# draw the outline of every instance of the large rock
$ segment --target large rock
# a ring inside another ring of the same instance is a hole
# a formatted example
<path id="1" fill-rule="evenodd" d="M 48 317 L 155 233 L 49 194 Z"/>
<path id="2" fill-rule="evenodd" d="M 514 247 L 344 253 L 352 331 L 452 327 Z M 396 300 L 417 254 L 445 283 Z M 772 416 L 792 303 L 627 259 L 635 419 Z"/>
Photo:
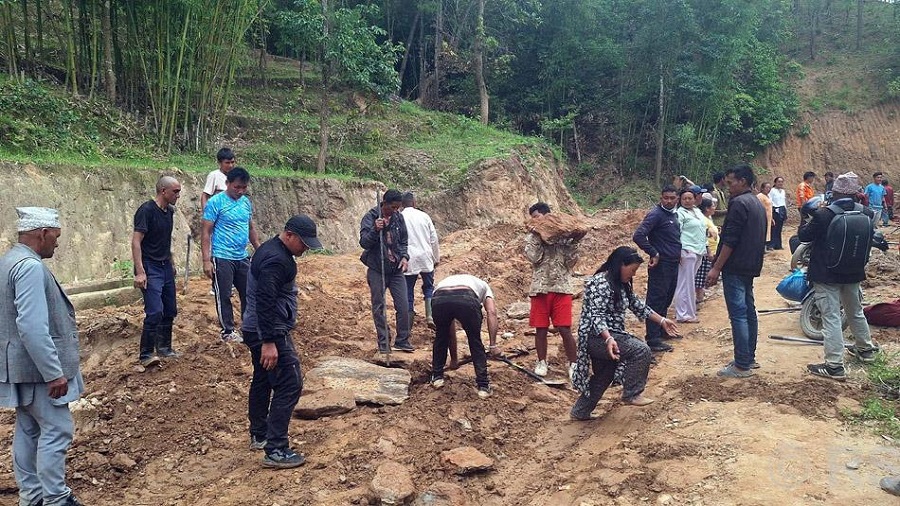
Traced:
<path id="1" fill-rule="evenodd" d="M 299 418 L 311 420 L 327 416 L 332 416 L 346 413 L 356 408 L 356 402 L 354 393 L 350 390 L 346 389 L 324 389 L 301 397 L 294 411 L 294 415 Z"/>
<path id="2" fill-rule="evenodd" d="M 514 302 L 507 307 L 506 314 L 509 319 L 516 319 L 516 320 L 529 318 L 530 310 L 530 303 L 526 302 Z"/>
<path id="3" fill-rule="evenodd" d="M 450 464 L 455 472 L 462 475 L 491 470 L 494 465 L 494 461 L 473 447 L 459 447 L 451 450 L 442 452 L 441 456 L 443 462 Z"/>
<path id="4" fill-rule="evenodd" d="M 561 213 L 550 213 L 537 218 L 532 218 L 527 221 L 526 228 L 538 234 L 544 242 L 551 244 L 557 242 L 568 239 L 572 239 L 577 241 L 583 238 L 588 232 L 589 228 L 583 220 L 577 217 Z"/>
<path id="5" fill-rule="evenodd" d="M 464 490 L 459 486 L 451 483 L 443 482 L 435 482 L 419 495 L 412 506 L 468 506 L 469 502 Z"/>
<path id="6" fill-rule="evenodd" d="M 386 461 L 377 467 L 374 478 L 370 484 L 370 488 L 382 504 L 405 504 L 412 498 L 415 493 L 415 489 L 408 469 L 399 463 L 391 461 Z"/>
<path id="7" fill-rule="evenodd" d="M 342 357 L 326 357 L 318 366 L 308 372 L 304 379 L 309 389 L 313 391 L 324 389 L 346 389 L 352 391 L 357 403 L 384 405 L 397 405 L 403 403 L 408 397 L 408 392 L 411 376 L 409 372 L 403 369 L 382 367 L 357 359 Z"/>

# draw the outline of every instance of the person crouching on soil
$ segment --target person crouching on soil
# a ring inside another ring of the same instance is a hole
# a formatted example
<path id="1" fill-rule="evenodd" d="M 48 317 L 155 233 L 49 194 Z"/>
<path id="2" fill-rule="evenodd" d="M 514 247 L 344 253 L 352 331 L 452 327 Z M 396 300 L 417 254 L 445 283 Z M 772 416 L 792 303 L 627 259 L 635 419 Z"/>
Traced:
<path id="1" fill-rule="evenodd" d="M 660 325 L 669 336 L 678 336 L 678 329 L 674 322 L 652 311 L 633 291 L 633 277 L 644 260 L 635 249 L 621 245 L 611 253 L 607 260 L 585 284 L 582 309 L 578 331 L 578 344 L 577 359 L 573 377 L 573 385 L 581 394 L 569 414 L 573 420 L 589 420 L 593 410 L 612 381 L 619 362 L 623 365 L 623 400 L 626 404 L 641 406 L 651 404 L 653 400 L 643 396 L 652 359 L 650 348 L 641 340 L 625 331 L 625 310 L 627 306 L 640 320 L 649 320 Z"/>

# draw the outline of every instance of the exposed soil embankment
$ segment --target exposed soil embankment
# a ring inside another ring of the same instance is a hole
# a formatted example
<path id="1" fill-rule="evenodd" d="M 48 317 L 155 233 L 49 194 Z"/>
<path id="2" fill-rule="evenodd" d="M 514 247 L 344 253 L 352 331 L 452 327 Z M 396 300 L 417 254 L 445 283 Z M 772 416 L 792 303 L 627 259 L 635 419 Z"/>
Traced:
<path id="1" fill-rule="evenodd" d="M 0 252 L 8 249 L 15 240 L 16 206 L 46 206 L 59 208 L 64 229 L 57 255 L 48 262 L 62 283 L 120 276 L 130 268 L 130 242 L 133 214 L 141 203 L 153 197 L 155 181 L 162 173 L 174 174 L 182 182 L 183 190 L 175 221 L 173 252 L 180 269 L 184 267 L 188 234 L 193 235 L 191 270 L 200 269 L 199 239 L 200 223 L 199 198 L 206 175 L 188 174 L 174 168 L 167 171 L 93 168 L 89 169 L 67 166 L 42 167 L 0 162 L 6 183 L 0 191 Z M 500 223 L 521 225 L 526 215 L 528 206 L 538 200 L 548 201 L 555 208 L 576 213 L 580 212 L 559 177 L 557 163 L 550 158 L 534 157 L 525 160 L 513 154 L 510 158 L 484 161 L 471 168 L 462 183 L 453 190 L 423 192 L 418 204 L 430 213 L 442 234 L 466 228 L 490 226 Z M 317 221 L 323 245 L 334 251 L 346 253 L 358 250 L 358 225 L 363 214 L 376 203 L 376 197 L 386 189 L 381 183 L 318 178 L 254 177 L 250 189 L 255 211 L 255 219 L 262 239 L 276 233 L 290 215 L 306 212 Z"/>
<path id="2" fill-rule="evenodd" d="M 808 115 L 797 123 L 798 127 L 780 143 L 773 146 L 757 158 L 756 163 L 768 169 L 770 174 L 785 177 L 788 188 L 793 188 L 801 181 L 804 171 L 814 171 L 820 176 L 829 171 L 839 174 L 851 170 L 859 174 L 863 183 L 869 182 L 872 172 L 881 171 L 896 180 L 900 173 L 900 103 L 883 105 L 856 113 L 832 111 L 816 115 Z M 797 135 L 807 124 L 809 134 Z"/>

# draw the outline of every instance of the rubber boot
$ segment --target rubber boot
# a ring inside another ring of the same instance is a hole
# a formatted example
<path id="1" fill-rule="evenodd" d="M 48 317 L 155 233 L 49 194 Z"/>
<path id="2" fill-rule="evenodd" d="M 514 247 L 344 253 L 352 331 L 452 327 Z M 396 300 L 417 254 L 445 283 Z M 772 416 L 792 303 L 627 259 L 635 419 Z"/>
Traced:
<path id="1" fill-rule="evenodd" d="M 432 308 L 432 300 L 433 299 L 429 298 L 424 299 L 426 319 L 427 324 L 428 328 L 433 330 L 436 329 L 436 326 L 433 319 Z"/>
<path id="2" fill-rule="evenodd" d="M 154 354 L 157 341 L 157 333 L 152 329 L 150 329 L 145 325 L 142 331 L 140 344 L 139 361 L 143 366 L 148 367 L 159 363 L 159 359 Z"/>
<path id="3" fill-rule="evenodd" d="M 172 336 L 173 328 L 171 323 L 165 323 L 160 325 L 158 329 L 159 331 L 157 342 L 157 352 L 159 357 L 168 358 L 175 358 L 179 354 L 172 349 Z"/>

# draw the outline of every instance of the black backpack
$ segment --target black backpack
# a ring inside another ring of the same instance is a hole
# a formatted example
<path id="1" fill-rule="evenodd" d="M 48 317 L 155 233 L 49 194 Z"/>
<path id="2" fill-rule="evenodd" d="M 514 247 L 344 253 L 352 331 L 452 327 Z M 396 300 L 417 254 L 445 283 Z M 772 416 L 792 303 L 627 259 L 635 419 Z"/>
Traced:
<path id="1" fill-rule="evenodd" d="M 864 270 L 869 258 L 872 239 L 874 231 L 871 218 L 864 213 L 864 206 L 855 202 L 853 210 L 845 210 L 835 204 L 827 206 L 835 215 L 828 227 L 825 240 L 826 254 L 826 266 L 829 271 L 838 274 L 855 274 Z"/>

